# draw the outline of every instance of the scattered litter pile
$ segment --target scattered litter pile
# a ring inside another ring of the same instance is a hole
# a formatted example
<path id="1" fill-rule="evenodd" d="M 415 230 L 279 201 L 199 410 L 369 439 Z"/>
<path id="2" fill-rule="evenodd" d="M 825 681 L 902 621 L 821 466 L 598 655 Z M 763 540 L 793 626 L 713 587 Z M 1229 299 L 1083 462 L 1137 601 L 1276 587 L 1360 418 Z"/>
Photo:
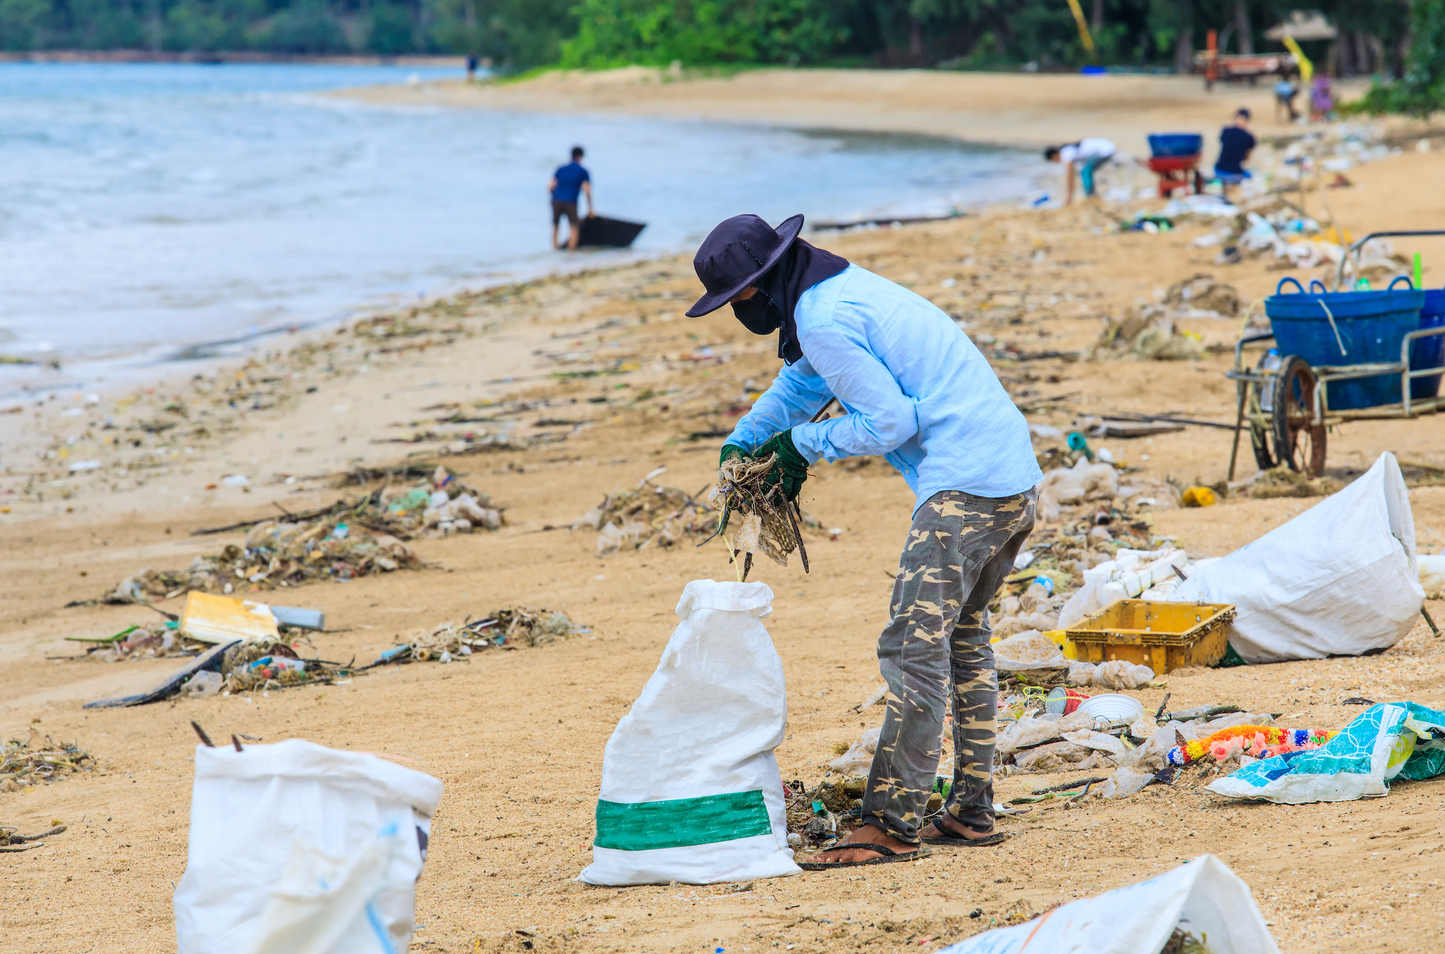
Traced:
<path id="1" fill-rule="evenodd" d="M 254 642 L 234 644 L 223 653 L 219 673 L 198 672 L 182 688 L 185 693 L 206 696 L 221 692 L 234 693 L 255 690 L 268 690 L 308 684 L 327 683 L 352 675 L 353 667 L 312 658 L 303 659 L 292 644 L 280 638 L 263 639 Z"/>
<path id="2" fill-rule="evenodd" d="M 293 636 L 291 630 L 324 628 L 324 615 L 319 611 L 267 605 L 194 591 L 189 594 L 180 620 L 127 628 L 117 635 L 100 639 L 74 638 L 78 642 L 93 644 L 87 651 L 110 661 L 160 656 L 187 656 L 188 661 L 149 691 L 127 696 L 111 697 L 87 704 L 86 708 L 105 708 L 146 704 L 178 696 L 201 696 L 335 681 L 352 673 L 352 667 L 316 658 L 302 658 L 298 649 L 313 649 L 305 638 Z"/>
<path id="3" fill-rule="evenodd" d="M 1234 317 L 1238 315 L 1240 304 L 1239 294 L 1233 286 L 1216 281 L 1211 274 L 1200 273 L 1173 284 L 1167 289 L 1163 302 L 1165 306 L 1175 309 L 1175 317 L 1186 318 L 1217 318 Z"/>
<path id="4" fill-rule="evenodd" d="M 493 506 L 489 496 L 481 491 L 463 484 L 455 473 L 439 465 L 429 479 L 408 485 L 389 484 L 376 495 L 377 502 L 384 510 L 384 524 L 398 536 L 405 536 L 398 529 L 411 533 L 422 533 L 428 538 L 443 537 L 455 532 L 470 532 L 476 530 L 498 530 L 505 524 L 501 511 Z"/>
<path id="5" fill-rule="evenodd" d="M 1095 360 L 1129 357 L 1145 360 L 1187 360 L 1197 358 L 1204 352 L 1203 338 L 1198 334 L 1180 329 L 1177 324 L 1175 310 L 1165 305 L 1148 304 L 1140 302 L 1128 308 L 1121 319 L 1111 319 L 1088 355 Z"/>
<path id="6" fill-rule="evenodd" d="M 107 662 L 194 655 L 197 651 L 206 648 L 206 644 L 188 637 L 180 632 L 178 622 L 171 620 L 157 620 L 152 623 L 132 625 L 111 636 L 97 638 L 77 637 L 66 637 L 67 641 L 85 644 L 85 653 Z"/>
<path id="7" fill-rule="evenodd" d="M 122 581 L 103 601 L 122 604 L 167 599 L 192 591 L 229 594 L 243 586 L 252 592 L 294 586 L 317 579 L 347 580 L 380 572 L 420 568 L 423 562 L 400 538 L 385 532 L 373 532 L 360 524 L 329 517 L 308 522 L 270 521 L 256 525 L 248 533 L 244 546 L 227 545 L 218 556 L 195 558 L 186 572 L 145 570 Z"/>
<path id="8" fill-rule="evenodd" d="M 670 547 L 687 538 L 704 539 L 716 529 L 712 508 L 698 499 L 702 491 L 690 495 L 681 489 L 651 484 L 652 479 L 664 471 L 660 469 L 643 478 L 635 489 L 609 493 L 599 506 L 572 523 L 571 530 L 590 529 L 600 531 L 597 541 L 597 556 L 606 556 L 624 549 L 639 549 L 651 545 Z"/>
<path id="9" fill-rule="evenodd" d="M 74 743 L 55 743 L 48 735 L 42 738 L 38 730 L 31 726 L 27 739 L 10 739 L 0 744 L 0 792 L 12 792 L 39 782 L 48 782 L 80 772 L 94 771 L 96 767 L 94 758 Z M 0 845 L 6 844 L 6 831 L 0 827 Z"/>
<path id="10" fill-rule="evenodd" d="M 460 625 L 450 621 L 432 630 L 418 630 L 408 641 L 385 652 L 373 664 L 437 661 L 444 664 L 479 651 L 496 648 L 511 649 L 542 646 L 578 634 L 591 632 L 588 628 L 576 626 L 565 613 L 536 608 L 511 607 L 497 610 L 478 620 L 468 619 Z"/>
<path id="11" fill-rule="evenodd" d="M 1291 497 L 1301 497 L 1328 496 L 1343 488 L 1343 483 L 1328 476 L 1313 477 L 1306 473 L 1292 470 L 1284 463 L 1272 469 L 1258 472 L 1251 478 L 1247 492 L 1250 497 L 1260 499 Z"/>
<path id="12" fill-rule="evenodd" d="M 769 487 L 764 478 L 772 470 L 777 455 L 765 458 L 733 457 L 723 462 L 720 468 L 720 480 L 711 492 L 709 500 L 722 514 L 717 531 L 725 540 L 731 514 L 735 511 L 742 516 L 741 526 L 737 528 L 731 541 L 732 555 L 745 554 L 740 577 L 744 582 L 751 567 L 754 553 L 761 552 L 780 565 L 786 566 L 790 554 L 797 549 L 806 573 L 809 566 L 800 528 L 801 511 L 796 502 L 784 499 L 781 482 L 775 482 Z"/>

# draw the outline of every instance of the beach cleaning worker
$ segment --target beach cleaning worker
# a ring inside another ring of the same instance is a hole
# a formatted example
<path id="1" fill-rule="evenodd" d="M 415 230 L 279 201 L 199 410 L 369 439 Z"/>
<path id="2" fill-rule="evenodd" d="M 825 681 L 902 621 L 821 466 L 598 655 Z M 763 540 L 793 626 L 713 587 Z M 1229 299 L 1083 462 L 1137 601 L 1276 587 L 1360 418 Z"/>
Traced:
<path id="1" fill-rule="evenodd" d="M 568 250 L 576 250 L 580 238 L 578 204 L 580 195 L 585 193 L 587 200 L 587 214 L 590 219 L 594 213 L 589 171 L 580 164 L 585 152 L 581 146 L 575 146 L 571 151 L 571 162 L 558 168 L 548 186 L 551 195 L 552 217 L 552 249 L 558 250 L 558 231 L 560 219 L 565 216 L 569 222 Z"/>
<path id="2" fill-rule="evenodd" d="M 1251 175 L 1244 166 L 1256 144 L 1256 138 L 1248 131 L 1252 113 L 1246 108 L 1240 108 L 1235 113 L 1231 125 L 1223 128 L 1220 135 L 1220 151 L 1215 166 L 1215 176 L 1221 183 L 1226 193 L 1230 187 L 1238 185 Z"/>
<path id="3" fill-rule="evenodd" d="M 804 217 L 793 216 L 774 229 L 756 215 L 739 215 L 718 224 L 698 250 L 693 265 L 707 291 L 686 314 L 697 317 L 729 304 L 744 327 L 761 336 L 777 332 L 782 369 L 727 439 L 720 457 L 777 455 L 774 469 L 788 498 L 795 500 L 812 462 L 881 454 L 900 472 L 917 497 L 892 596 L 891 619 L 877 642 L 880 667 L 888 686 L 884 722 L 863 800 L 862 827 L 803 867 L 834 867 L 921 857 L 920 842 L 961 846 L 996 844 L 991 776 L 996 732 L 997 685 L 987 608 L 1033 526 L 1040 474 L 1024 419 L 979 350 L 947 314 L 915 293 L 799 238 Z M 955 751 L 954 783 L 942 814 L 927 824 L 922 816 L 938 770 L 945 713 L 951 700 Z M 847 414 L 813 423 L 809 420 L 834 397 Z"/>
<path id="4" fill-rule="evenodd" d="M 1065 177 L 1066 205 L 1070 204 L 1074 198 L 1076 173 L 1082 184 L 1085 197 L 1093 197 L 1096 193 L 1096 171 L 1116 155 L 1117 148 L 1112 141 L 1102 138 L 1087 138 L 1071 144 L 1047 147 L 1044 154 L 1047 161 L 1061 163 L 1066 166 Z"/>

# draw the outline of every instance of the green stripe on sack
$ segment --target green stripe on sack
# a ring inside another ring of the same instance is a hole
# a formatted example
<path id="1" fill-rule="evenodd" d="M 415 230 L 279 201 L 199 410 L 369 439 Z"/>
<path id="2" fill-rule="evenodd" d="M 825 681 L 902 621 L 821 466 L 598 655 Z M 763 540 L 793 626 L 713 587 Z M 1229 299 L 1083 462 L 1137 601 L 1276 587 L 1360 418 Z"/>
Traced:
<path id="1" fill-rule="evenodd" d="M 771 823 L 761 789 L 695 798 L 628 803 L 599 800 L 596 811 L 596 834 L 594 846 L 629 851 L 685 847 L 728 841 L 772 833 Z"/>

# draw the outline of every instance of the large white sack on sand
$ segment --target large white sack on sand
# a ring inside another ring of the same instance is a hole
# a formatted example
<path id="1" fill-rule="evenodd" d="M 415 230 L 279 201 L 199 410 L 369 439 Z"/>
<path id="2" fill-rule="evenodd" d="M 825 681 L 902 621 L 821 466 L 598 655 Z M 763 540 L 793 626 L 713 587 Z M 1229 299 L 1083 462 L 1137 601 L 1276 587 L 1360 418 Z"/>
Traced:
<path id="1" fill-rule="evenodd" d="M 267 745 L 249 745 L 240 753 L 229 747 L 196 747 L 187 869 L 174 894 L 178 954 L 374 954 L 407 949 L 413 932 L 415 884 L 422 871 L 426 838 L 443 789 L 439 780 L 372 755 L 335 750 L 295 739 Z"/>
<path id="2" fill-rule="evenodd" d="M 658 667 L 605 747 L 592 862 L 580 875 L 581 881 L 601 885 L 622 885 L 740 881 L 801 873 L 788 846 L 782 781 L 773 751 L 783 740 L 786 721 L 786 694 L 782 663 L 760 619 L 770 613 L 773 593 L 765 584 L 699 580 L 686 585 L 676 611 L 681 620 L 663 652 Z"/>
<path id="3" fill-rule="evenodd" d="M 1415 626 L 1425 596 L 1417 574 L 1414 524 L 1405 484 L 1394 455 L 1386 452 L 1360 479 L 1242 549 L 1196 570 L 1170 597 L 1175 602 L 1234 603 L 1238 610 L 1230 631 L 1230 645 L 1249 663 L 1360 654 L 1394 645 Z"/>
<path id="4" fill-rule="evenodd" d="M 937 954 L 1156 954 L 1164 948 L 1177 926 L 1204 941 L 1210 954 L 1280 954 L 1247 885 L 1214 856 L 1206 854 L 1160 876 L 1097 896 L 1073 901 L 1020 925 L 995 929 L 940 950 Z"/>

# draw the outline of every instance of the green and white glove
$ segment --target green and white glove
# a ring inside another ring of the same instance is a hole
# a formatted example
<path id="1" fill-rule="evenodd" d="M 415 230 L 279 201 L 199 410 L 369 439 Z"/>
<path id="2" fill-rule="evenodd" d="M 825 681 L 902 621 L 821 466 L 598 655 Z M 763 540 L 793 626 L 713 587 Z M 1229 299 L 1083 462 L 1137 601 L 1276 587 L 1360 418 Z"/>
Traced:
<path id="1" fill-rule="evenodd" d="M 719 461 L 719 467 L 728 460 L 732 458 L 751 456 L 745 448 L 735 444 L 723 444 L 721 451 Z"/>
<path id="2" fill-rule="evenodd" d="M 808 462 L 797 449 L 791 436 L 791 429 L 778 434 L 759 447 L 753 456 L 762 459 L 776 453 L 776 459 L 772 468 L 763 478 L 767 485 L 772 486 L 780 483 L 784 497 L 789 502 L 796 501 L 808 474 Z"/>

